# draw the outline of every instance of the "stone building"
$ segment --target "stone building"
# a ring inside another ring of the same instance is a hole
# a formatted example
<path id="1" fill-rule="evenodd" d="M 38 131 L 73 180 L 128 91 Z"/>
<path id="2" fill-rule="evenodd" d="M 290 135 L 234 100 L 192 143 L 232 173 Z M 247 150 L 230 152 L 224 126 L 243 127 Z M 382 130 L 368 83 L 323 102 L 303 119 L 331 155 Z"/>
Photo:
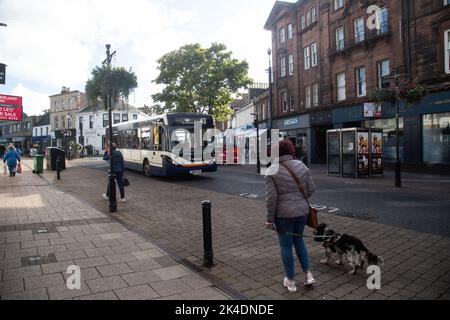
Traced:
<path id="1" fill-rule="evenodd" d="M 380 128 L 384 130 L 384 154 L 387 161 L 395 160 L 395 104 L 385 102 L 377 117 L 367 117 L 367 108 L 372 106 L 371 93 L 377 88 L 394 88 L 393 74 L 399 74 L 400 86 L 413 83 L 427 86 L 430 92 L 420 103 L 409 107 L 401 103 L 401 155 L 404 162 L 412 164 L 450 164 L 450 0 L 377 0 L 369 1 L 347 0 L 301 0 L 294 3 L 277 1 L 272 9 L 264 28 L 272 32 L 272 63 L 273 67 L 272 102 L 272 128 L 280 130 L 299 147 L 306 148 L 312 163 L 326 163 L 326 131 L 335 128 L 366 127 Z M 270 105 L 268 92 L 254 101 L 263 123 L 268 121 L 263 112 Z"/>

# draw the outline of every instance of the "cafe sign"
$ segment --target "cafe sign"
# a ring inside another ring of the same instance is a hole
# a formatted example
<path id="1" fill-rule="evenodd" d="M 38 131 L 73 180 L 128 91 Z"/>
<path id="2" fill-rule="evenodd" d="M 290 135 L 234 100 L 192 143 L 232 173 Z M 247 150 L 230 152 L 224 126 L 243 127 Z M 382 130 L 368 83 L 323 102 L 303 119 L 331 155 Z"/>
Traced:
<path id="1" fill-rule="evenodd" d="M 22 111 L 23 110 L 22 103 L 22 97 L 13 96 L 0 94 L 0 121 L 11 121 L 22 122 Z"/>

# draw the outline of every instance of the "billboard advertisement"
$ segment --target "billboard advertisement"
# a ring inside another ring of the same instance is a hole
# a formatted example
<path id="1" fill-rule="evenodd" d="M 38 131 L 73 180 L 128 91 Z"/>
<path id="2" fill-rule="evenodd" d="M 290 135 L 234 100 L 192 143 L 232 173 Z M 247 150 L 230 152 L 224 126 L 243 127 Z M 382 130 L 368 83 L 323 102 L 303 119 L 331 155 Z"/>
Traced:
<path id="1" fill-rule="evenodd" d="M 372 132 L 371 135 L 371 173 L 374 174 L 383 174 L 383 169 L 384 171 L 383 164 L 383 133 L 381 132 Z"/>
<path id="2" fill-rule="evenodd" d="M 370 152 L 369 145 L 369 132 L 358 132 L 357 136 L 358 150 L 357 156 L 358 162 L 358 176 L 368 176 L 370 172 L 369 161 Z"/>
<path id="3" fill-rule="evenodd" d="M 0 94 L 0 121 L 11 121 L 22 122 L 22 109 L 23 111 L 22 102 L 22 97 L 13 96 Z"/>

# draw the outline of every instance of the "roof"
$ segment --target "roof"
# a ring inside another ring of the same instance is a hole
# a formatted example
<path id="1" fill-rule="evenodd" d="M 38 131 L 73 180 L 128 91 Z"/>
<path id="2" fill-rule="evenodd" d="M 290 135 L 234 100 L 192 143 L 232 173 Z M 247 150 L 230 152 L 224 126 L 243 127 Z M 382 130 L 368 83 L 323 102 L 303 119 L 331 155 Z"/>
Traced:
<path id="1" fill-rule="evenodd" d="M 138 112 L 139 110 L 133 106 L 126 104 L 122 102 L 117 102 L 115 106 L 113 107 L 113 111 L 125 111 Z M 98 102 L 100 103 L 96 106 L 92 105 L 86 107 L 77 113 L 93 113 L 104 110 L 106 111 L 102 102 Z"/>
<path id="2" fill-rule="evenodd" d="M 271 30 L 273 23 L 279 18 L 280 14 L 294 7 L 295 3 L 283 1 L 276 1 L 267 20 L 265 24 L 264 29 L 269 30 Z"/>
<path id="3" fill-rule="evenodd" d="M 48 113 L 44 114 L 40 121 L 38 121 L 35 125 L 35 127 L 38 127 L 50 125 L 50 115 L 51 114 Z"/>

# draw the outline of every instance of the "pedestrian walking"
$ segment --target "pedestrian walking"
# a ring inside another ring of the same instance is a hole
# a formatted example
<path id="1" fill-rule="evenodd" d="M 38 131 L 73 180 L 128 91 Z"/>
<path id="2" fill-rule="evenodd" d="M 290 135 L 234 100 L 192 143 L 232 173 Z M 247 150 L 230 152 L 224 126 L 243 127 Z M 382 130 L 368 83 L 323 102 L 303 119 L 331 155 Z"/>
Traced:
<path id="1" fill-rule="evenodd" d="M 305 189 L 309 197 L 315 192 L 315 185 L 312 179 L 309 169 L 301 161 L 295 160 L 295 147 L 290 140 L 281 141 L 279 145 L 280 166 L 272 165 L 268 170 L 265 177 L 265 183 L 267 214 L 266 228 L 277 230 L 280 245 L 282 262 L 285 270 L 286 276 L 282 284 L 292 293 L 297 291 L 295 279 L 295 269 L 293 251 L 294 248 L 305 275 L 304 285 L 308 287 L 312 286 L 316 282 L 310 270 L 308 252 L 303 237 L 308 215 L 310 210 L 309 205 L 304 197 L 299 191 L 299 189 L 294 179 L 289 172 L 290 169 L 298 178 Z M 292 233 L 300 236 L 293 236 Z"/>
<path id="2" fill-rule="evenodd" d="M 2 144 L 0 144 L 0 159 L 3 161 L 4 156 L 6 152 L 6 147 Z M 6 163 L 3 163 L 3 174 L 7 175 L 7 167 Z"/>
<path id="3" fill-rule="evenodd" d="M 123 184 L 125 168 L 123 156 L 121 152 L 117 150 L 117 146 L 114 142 L 111 147 L 110 149 L 108 144 L 104 145 L 106 151 L 104 155 L 103 160 L 110 161 L 110 152 L 112 152 L 113 158 L 113 174 L 115 175 L 115 179 L 119 188 L 121 199 L 118 201 L 122 203 L 126 202 L 125 193 L 124 182 Z M 107 193 L 102 195 L 104 199 L 109 200 L 110 191 L 109 188 L 109 182 L 108 184 Z"/>
<path id="4" fill-rule="evenodd" d="M 6 153 L 3 158 L 3 162 L 7 165 L 8 169 L 9 169 L 10 177 L 15 177 L 17 169 L 18 164 L 20 164 L 21 158 L 19 154 L 15 148 L 11 143 L 8 148 Z"/>

